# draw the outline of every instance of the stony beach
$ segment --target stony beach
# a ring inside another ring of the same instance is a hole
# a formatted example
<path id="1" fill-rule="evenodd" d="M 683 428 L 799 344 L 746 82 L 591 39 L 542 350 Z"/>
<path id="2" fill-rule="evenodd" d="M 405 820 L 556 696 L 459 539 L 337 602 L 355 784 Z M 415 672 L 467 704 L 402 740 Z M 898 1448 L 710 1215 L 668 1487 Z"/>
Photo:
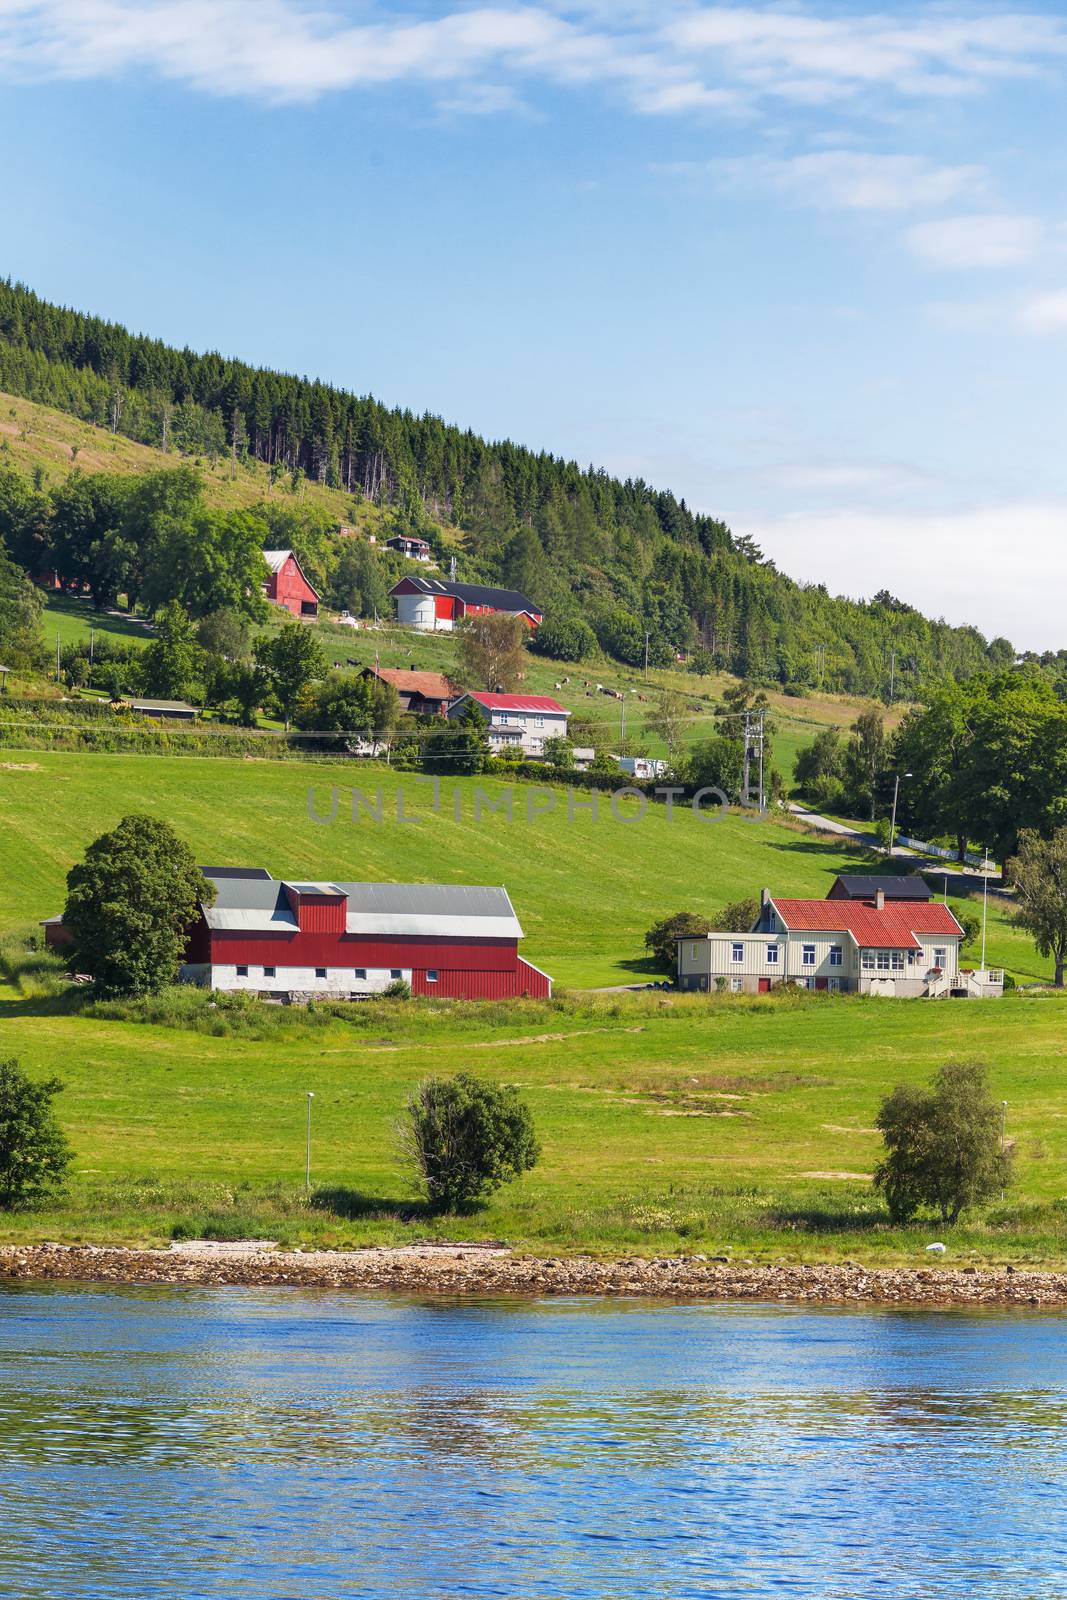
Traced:
<path id="1" fill-rule="evenodd" d="M 193 1241 L 158 1250 L 54 1244 L 0 1246 L 0 1281 L 63 1281 L 191 1286 L 279 1286 L 471 1297 L 595 1295 L 674 1299 L 743 1300 L 838 1304 L 851 1303 L 1039 1307 L 1067 1306 L 1067 1273 L 935 1264 L 906 1267 L 867 1267 L 860 1264 L 761 1264 L 700 1255 L 606 1261 L 584 1256 L 547 1259 L 515 1254 L 505 1247 L 480 1244 L 327 1251 L 281 1251 L 267 1242 L 224 1244 Z"/>

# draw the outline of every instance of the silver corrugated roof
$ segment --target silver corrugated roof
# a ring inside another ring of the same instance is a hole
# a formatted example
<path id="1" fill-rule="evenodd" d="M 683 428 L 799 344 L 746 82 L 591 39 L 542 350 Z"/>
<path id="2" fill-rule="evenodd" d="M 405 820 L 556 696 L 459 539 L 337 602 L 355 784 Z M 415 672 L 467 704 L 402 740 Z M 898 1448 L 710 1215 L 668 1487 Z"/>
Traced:
<path id="1" fill-rule="evenodd" d="M 299 887 L 305 891 L 341 892 L 348 898 L 346 924 L 349 934 L 463 936 L 518 938 L 523 934 L 505 887 L 429 884 L 392 884 L 302 880 Z M 215 877 L 209 872 L 217 891 L 215 904 L 204 912 L 209 926 L 220 930 L 291 929 L 297 926 L 281 881 L 248 877 Z"/>

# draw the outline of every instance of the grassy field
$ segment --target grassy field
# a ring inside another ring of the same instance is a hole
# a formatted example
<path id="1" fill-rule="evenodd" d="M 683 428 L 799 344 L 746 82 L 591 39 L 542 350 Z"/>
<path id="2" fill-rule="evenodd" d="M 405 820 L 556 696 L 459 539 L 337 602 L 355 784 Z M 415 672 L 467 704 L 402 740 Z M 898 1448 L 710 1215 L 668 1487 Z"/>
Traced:
<path id="1" fill-rule="evenodd" d="M 339 764 L 5 750 L 0 765 L 0 930 L 28 925 L 62 907 L 66 872 L 90 840 L 133 808 L 161 815 L 192 843 L 201 861 L 263 865 L 277 877 L 339 877 L 357 880 L 474 882 L 507 886 L 525 931 L 525 953 L 563 984 L 585 986 L 623 983 L 646 974 L 642 937 L 650 923 L 679 908 L 712 911 L 767 884 L 784 896 L 825 895 L 836 873 L 858 865 L 846 842 L 815 837 L 782 820 L 749 821 L 733 815 L 716 824 L 698 821 L 689 808 L 652 805 L 638 818 L 636 802 L 620 802 L 618 821 L 603 795 L 594 821 L 584 792 L 568 816 L 567 793 L 514 785 L 512 818 L 473 810 L 476 787 L 498 799 L 505 787 L 500 780 L 441 779 L 441 811 L 435 815 L 428 783 L 366 763 Z M 1029 983 L 1048 975 L 1029 942 L 1009 925 L 999 902 L 992 902 L 988 958 Z M 357 823 L 351 820 L 351 786 L 371 797 L 381 788 L 384 821 L 373 822 L 361 806 Z M 337 822 L 325 826 L 308 815 L 309 788 L 319 815 L 330 815 L 332 786 L 339 788 Z M 418 821 L 397 823 L 397 795 L 404 790 L 404 814 Z M 528 808 L 552 801 L 552 812 L 531 816 Z"/>
<path id="2" fill-rule="evenodd" d="M 66 1082 L 60 1110 L 78 1157 L 68 1197 L 59 1207 L 0 1218 L 0 1237 L 142 1240 L 183 1232 L 341 1243 L 451 1235 L 501 1236 L 531 1250 L 731 1250 L 754 1259 L 853 1256 L 904 1260 L 920 1252 L 931 1230 L 890 1230 L 868 1183 L 878 1144 L 871 1123 L 880 1096 L 898 1079 L 919 1079 L 953 1056 L 988 1060 L 1020 1162 L 1018 1191 L 952 1236 L 953 1254 L 991 1260 L 1052 1260 L 1067 1256 L 1066 1128 L 1061 1104 L 1067 1014 L 1057 998 L 1019 995 L 997 1003 L 930 1003 L 787 994 L 759 998 L 560 993 L 554 1003 L 354 1005 L 340 1022 L 318 1012 L 216 1009 L 196 990 L 163 997 L 141 1021 L 86 1005 L 86 992 L 57 984 L 49 959 L 24 953 L 34 921 L 62 906 L 65 872 L 90 839 L 133 807 L 167 817 L 207 860 L 258 863 L 281 875 L 506 883 L 525 928 L 528 957 L 574 988 L 633 981 L 647 974 L 641 935 L 654 918 L 682 906 L 709 910 L 767 883 L 786 893 L 824 895 L 835 872 L 858 863 L 839 847 L 782 821 L 706 823 L 656 807 L 628 824 L 581 810 L 569 821 L 562 791 L 552 813 L 525 820 L 526 787 L 516 787 L 516 817 L 473 816 L 473 781 L 445 782 L 441 814 L 432 814 L 429 789 L 384 769 L 321 764 L 5 751 L 0 768 L 0 930 L 9 956 L 0 965 L 2 1052 Z M 436 1222 L 423 1216 L 395 1163 L 393 1127 L 407 1092 L 424 1074 L 465 1069 L 523 1086 L 546 1148 L 541 1166 L 475 1218 Z M 994 908 L 989 955 L 1025 979 L 1046 976 L 1032 949 Z M 381 784 L 388 822 L 345 821 L 347 788 L 358 774 L 367 792 Z M 304 1093 L 315 1091 L 315 1204 L 302 1195 Z M 308 785 L 325 813 L 332 781 L 343 787 L 339 821 L 322 826 L 307 815 Z M 402 784 L 413 825 L 395 822 L 395 798 Z"/>
<path id="3" fill-rule="evenodd" d="M 59 1108 L 78 1160 L 67 1199 L 42 1211 L 0 1216 L 0 1238 L 160 1240 L 173 1233 L 344 1244 L 438 1237 L 495 1237 L 541 1253 L 723 1251 L 749 1258 L 915 1260 L 939 1228 L 891 1229 L 868 1179 L 879 1147 L 871 1122 L 881 1095 L 898 1080 L 924 1080 L 938 1063 L 965 1055 L 990 1062 L 995 1095 L 1008 1101 L 1007 1129 L 1017 1154 L 1018 1184 L 1007 1199 L 950 1234 L 950 1260 L 1049 1262 L 1067 1256 L 1066 1130 L 1061 1091 L 1067 1034 L 1059 1000 L 1018 997 L 996 1004 L 931 1004 L 807 996 L 759 999 L 626 995 L 548 1005 L 426 1007 L 382 1004 L 354 1008 L 351 1023 L 272 1013 L 261 1037 L 218 1037 L 184 1028 L 73 1015 L 61 1001 L 22 999 L 0 993 L 4 1047 L 35 1073 L 58 1071 L 66 1084 Z M 457 1070 L 518 1084 L 531 1105 L 544 1149 L 541 1165 L 473 1218 L 434 1220 L 423 1215 L 395 1153 L 394 1125 L 408 1092 L 426 1073 Z M 303 1196 L 305 1092 L 314 1090 L 313 1203 Z M 223 1030 L 226 1020 L 204 1010 L 201 1024 Z"/>

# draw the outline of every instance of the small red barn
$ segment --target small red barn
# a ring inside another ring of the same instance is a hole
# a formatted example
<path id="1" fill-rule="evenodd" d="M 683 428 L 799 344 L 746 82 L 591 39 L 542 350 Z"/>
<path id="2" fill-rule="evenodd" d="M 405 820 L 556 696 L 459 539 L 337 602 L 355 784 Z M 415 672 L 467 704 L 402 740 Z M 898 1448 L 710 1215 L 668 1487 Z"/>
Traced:
<path id="1" fill-rule="evenodd" d="M 319 595 L 304 574 L 293 550 L 264 550 L 263 555 L 269 570 L 269 576 L 264 588 L 265 595 L 273 603 L 285 609 L 297 618 L 314 618 L 318 617 Z"/>

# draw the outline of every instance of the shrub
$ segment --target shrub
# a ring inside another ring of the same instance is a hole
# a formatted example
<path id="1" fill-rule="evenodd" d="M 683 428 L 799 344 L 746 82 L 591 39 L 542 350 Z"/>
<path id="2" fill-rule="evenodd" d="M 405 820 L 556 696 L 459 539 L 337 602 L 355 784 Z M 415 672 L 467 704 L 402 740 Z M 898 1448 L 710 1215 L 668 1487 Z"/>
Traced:
<path id="1" fill-rule="evenodd" d="M 388 999 L 407 1000 L 411 998 L 413 992 L 410 985 L 405 979 L 395 979 L 382 991 L 383 997 Z"/>
<path id="2" fill-rule="evenodd" d="M 703 938 L 711 929 L 712 923 L 700 914 L 680 910 L 653 925 L 644 936 L 645 947 L 651 954 L 657 967 L 661 970 L 672 972 L 676 969 L 678 938 Z"/>
<path id="3" fill-rule="evenodd" d="M 15 1057 L 0 1062 L 0 1208 L 7 1209 L 39 1200 L 60 1185 L 72 1155 L 50 1103 L 63 1086 L 57 1078 L 35 1082 L 26 1077 Z"/>
<path id="4" fill-rule="evenodd" d="M 597 649 L 597 638 L 589 624 L 582 617 L 549 615 L 545 617 L 533 637 L 530 647 L 538 653 L 552 658 L 569 662 L 580 662 L 595 654 Z"/>
<path id="5" fill-rule="evenodd" d="M 450 1079 L 430 1078 L 419 1085 L 407 1104 L 400 1125 L 401 1150 L 407 1163 L 413 1168 L 430 1210 L 436 1213 L 471 1211 L 491 1191 L 533 1167 L 541 1155 L 530 1112 L 513 1086 L 496 1086 L 462 1073 Z"/>
<path id="6" fill-rule="evenodd" d="M 930 1089 L 901 1084 L 884 1100 L 874 1121 L 882 1134 L 886 1154 L 875 1170 L 874 1183 L 883 1192 L 893 1223 L 908 1223 L 924 1206 L 936 1210 L 945 1225 L 955 1225 L 962 1210 L 1002 1191 L 1011 1180 L 1011 1157 L 1001 1146 L 1001 1109 L 989 1092 L 987 1067 L 974 1061 L 947 1064 L 939 1070 Z"/>

